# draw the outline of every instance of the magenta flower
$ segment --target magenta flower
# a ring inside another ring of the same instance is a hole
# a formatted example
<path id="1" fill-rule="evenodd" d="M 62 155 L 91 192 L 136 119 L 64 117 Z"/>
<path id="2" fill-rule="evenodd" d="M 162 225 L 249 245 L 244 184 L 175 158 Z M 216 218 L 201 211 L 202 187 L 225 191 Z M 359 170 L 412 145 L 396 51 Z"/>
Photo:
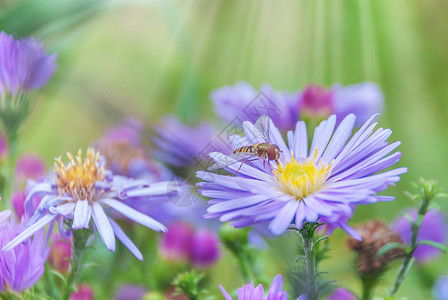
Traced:
<path id="1" fill-rule="evenodd" d="M 288 300 L 287 292 L 282 290 L 283 282 L 283 278 L 281 274 L 278 274 L 274 279 L 271 284 L 271 286 L 266 297 L 265 298 L 263 286 L 260 283 L 256 288 L 252 282 L 238 289 L 237 293 L 238 297 L 237 300 Z M 232 298 L 226 290 L 220 285 L 218 285 L 226 300 L 232 300 Z"/>
<path id="2" fill-rule="evenodd" d="M 347 290 L 342 288 L 337 288 L 328 296 L 327 300 L 357 300 L 357 297 Z"/>
<path id="3" fill-rule="evenodd" d="M 45 175 L 45 164 L 42 158 L 36 154 L 31 153 L 27 153 L 20 156 L 17 161 L 15 169 L 15 183 L 18 188 L 22 191 L 26 186 L 27 180 L 30 179 L 37 180 Z"/>
<path id="4" fill-rule="evenodd" d="M 195 234 L 192 241 L 191 256 L 192 263 L 196 266 L 201 268 L 205 268 L 210 266 L 216 262 L 219 258 L 220 254 L 219 247 L 219 241 L 215 233 L 207 229 L 198 229 Z"/>
<path id="5" fill-rule="evenodd" d="M 60 158 L 56 161 L 53 177 L 43 182 L 35 183 L 29 188 L 25 202 L 25 211 L 32 211 L 33 201 L 34 196 L 41 196 L 42 200 L 27 225 L 26 229 L 13 240 L 3 247 L 3 251 L 11 250 L 48 224 L 58 221 L 61 235 L 66 236 L 63 226 L 65 220 L 72 220 L 72 230 L 89 228 L 91 219 L 107 249 L 115 251 L 115 236 L 141 261 L 143 255 L 119 226 L 111 217 L 112 211 L 156 231 L 166 231 L 166 226 L 127 205 L 122 201 L 137 198 L 165 195 L 170 192 L 176 193 L 177 189 L 168 182 L 161 182 L 151 185 L 143 180 L 135 180 L 120 176 L 116 176 L 105 170 L 99 160 L 100 153 L 88 148 L 85 160 L 80 150 L 75 158 L 69 153 L 69 164 L 64 164 Z"/>
<path id="6" fill-rule="evenodd" d="M 60 273 L 64 275 L 68 271 L 70 264 L 70 260 L 72 256 L 72 250 L 71 241 L 61 238 L 59 234 L 52 234 L 52 242 L 50 250 L 49 259 L 50 265 Z"/>
<path id="7" fill-rule="evenodd" d="M 21 92 L 27 92 L 33 89 L 38 89 L 45 85 L 53 74 L 56 68 L 56 54 L 47 55 L 41 43 L 30 37 L 23 39 L 14 39 L 14 37 L 4 32 L 0 32 L 0 97 L 3 98 L 9 94 L 14 96 Z"/>
<path id="8" fill-rule="evenodd" d="M 44 244 L 44 231 L 39 229 L 35 234 L 33 239 L 19 245 L 10 251 L 0 251 L 0 291 L 9 290 L 19 292 L 26 290 L 33 286 L 39 279 L 43 275 L 45 262 L 48 256 L 49 251 L 48 247 Z M 11 215 L 11 211 L 5 211 L 0 214 L 0 247 L 2 248 L 6 245 L 27 228 L 24 222 L 17 224 L 13 221 L 7 222 L 7 218 Z"/>
<path id="9" fill-rule="evenodd" d="M 424 240 L 428 240 L 443 244 L 446 244 L 448 236 L 448 224 L 446 216 L 441 212 L 435 209 L 431 209 L 426 214 L 423 219 L 417 239 L 417 242 Z M 417 262 L 421 263 L 429 261 L 437 257 L 441 253 L 438 249 L 429 245 L 418 245 L 414 253 L 414 256 Z M 401 235 L 402 240 L 408 244 L 410 244 L 412 235 L 410 222 L 404 217 L 400 217 L 394 221 L 392 228 Z M 410 215 L 413 219 L 415 221 L 417 217 L 417 209 L 412 209 L 404 212 Z"/>
<path id="10" fill-rule="evenodd" d="M 92 287 L 90 285 L 86 284 L 79 284 L 77 287 L 77 291 L 72 293 L 70 297 L 70 300 L 94 300 L 94 291 Z"/>
<path id="11" fill-rule="evenodd" d="M 269 142 L 278 146 L 281 152 L 278 164 L 272 161 L 264 165 L 262 159 L 242 164 L 238 161 L 224 168 L 233 174 L 239 169 L 236 176 L 222 175 L 204 171 L 197 172 L 197 176 L 204 181 L 197 183 L 200 194 L 210 198 L 207 218 L 218 218 L 222 222 L 230 222 L 237 227 L 251 226 L 260 223 L 267 223 L 269 231 L 276 236 L 284 233 L 291 224 L 300 229 L 304 221 L 312 223 L 318 221 L 340 227 L 357 240 L 362 237 L 346 223 L 357 205 L 374 203 L 380 201 L 392 201 L 394 197 L 376 194 L 400 180 L 400 175 L 406 172 L 406 168 L 386 170 L 398 162 L 401 156 L 400 152 L 392 153 L 401 143 L 395 142 L 390 144 L 387 140 L 393 132 L 389 129 L 379 129 L 374 132 L 377 123 L 372 124 L 374 117 L 370 118 L 354 135 L 352 131 L 356 119 L 354 115 L 348 115 L 336 128 L 336 116 L 332 115 L 315 129 L 309 151 L 306 124 L 302 121 L 298 121 L 295 132 L 287 133 L 289 147 L 285 143 L 279 130 L 270 119 Z M 244 122 L 245 137 L 231 136 L 235 148 L 254 144 L 263 141 L 263 134 L 249 122 Z M 214 152 L 209 155 L 217 162 L 232 161 L 232 158 L 221 153 Z"/>
<path id="12" fill-rule="evenodd" d="M 194 233 L 194 229 L 188 224 L 178 222 L 180 223 L 175 223 L 168 226 L 168 232 L 162 236 L 158 246 L 160 255 L 167 260 L 175 262 L 186 262 L 190 259 L 191 255 L 191 250 Z"/>
<path id="13" fill-rule="evenodd" d="M 207 229 L 200 229 L 196 230 L 186 223 L 177 222 L 168 226 L 168 232 L 162 236 L 159 245 L 159 250 L 160 256 L 170 261 L 184 263 L 188 262 L 200 268 L 205 268 L 210 266 L 218 260 L 220 254 L 219 247 L 219 241 L 215 233 Z"/>

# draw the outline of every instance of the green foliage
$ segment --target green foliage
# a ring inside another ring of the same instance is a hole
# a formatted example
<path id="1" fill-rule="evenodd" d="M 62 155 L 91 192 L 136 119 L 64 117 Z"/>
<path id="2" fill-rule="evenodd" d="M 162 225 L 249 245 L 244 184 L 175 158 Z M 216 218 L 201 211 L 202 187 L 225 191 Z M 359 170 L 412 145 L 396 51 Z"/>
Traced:
<path id="1" fill-rule="evenodd" d="M 175 286 L 179 293 L 184 294 L 187 298 L 192 300 L 196 300 L 200 299 L 200 295 L 206 293 L 206 291 L 200 288 L 200 283 L 202 279 L 206 276 L 202 273 L 198 273 L 194 270 L 192 271 L 186 272 L 179 274 L 173 282 L 173 286 Z"/>

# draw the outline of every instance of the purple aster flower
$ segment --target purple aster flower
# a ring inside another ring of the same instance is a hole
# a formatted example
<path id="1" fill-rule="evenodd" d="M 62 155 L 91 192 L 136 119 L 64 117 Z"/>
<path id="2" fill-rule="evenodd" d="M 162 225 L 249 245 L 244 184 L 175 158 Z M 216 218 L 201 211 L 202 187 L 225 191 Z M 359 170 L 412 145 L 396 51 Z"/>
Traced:
<path id="1" fill-rule="evenodd" d="M 432 291 L 433 295 L 436 300 L 448 300 L 448 276 L 446 275 L 444 275 L 439 277 L 434 286 Z"/>
<path id="2" fill-rule="evenodd" d="M 3 99 L 7 94 L 15 95 L 22 91 L 26 92 L 33 89 L 38 89 L 45 85 L 55 71 L 56 65 L 56 54 L 47 55 L 44 48 L 41 43 L 30 37 L 23 39 L 19 39 L 15 40 L 13 36 L 9 35 L 4 32 L 0 32 L 0 95 Z"/>
<path id="3" fill-rule="evenodd" d="M 9 252 L 0 251 L 0 291 L 10 290 L 11 291 L 20 292 L 33 286 L 44 273 L 44 265 L 48 255 L 49 250 L 44 243 L 44 234 L 43 230 L 39 230 L 35 234 L 33 239 L 19 245 Z M 5 211 L 0 214 L 0 247 L 3 247 L 11 241 L 25 229 L 25 223 L 15 224 L 14 219 L 7 223 L 6 219 L 10 216 L 11 211 Z"/>
<path id="4" fill-rule="evenodd" d="M 107 213 L 111 210 L 147 227 L 156 231 L 166 231 L 165 226 L 155 220 L 128 206 L 122 201 L 138 197 L 138 198 L 164 195 L 170 191 L 170 182 L 162 182 L 151 185 L 142 180 L 135 180 L 120 176 L 114 176 L 99 163 L 100 153 L 88 148 L 85 160 L 80 150 L 75 158 L 68 152 L 69 163 L 65 165 L 60 158 L 56 161 L 53 177 L 41 183 L 35 183 L 29 188 L 25 202 L 25 212 L 32 210 L 32 200 L 35 195 L 41 196 L 42 200 L 28 223 L 26 229 L 12 241 L 2 248 L 4 252 L 12 249 L 30 237 L 46 225 L 57 220 L 60 227 L 61 234 L 65 237 L 63 226 L 64 220 L 71 220 L 73 230 L 89 227 L 90 220 L 93 219 L 94 225 L 107 248 L 111 251 L 115 251 L 115 235 L 138 259 L 142 260 L 142 254 L 119 226 Z M 172 192 L 177 191 L 174 187 Z"/>
<path id="5" fill-rule="evenodd" d="M 298 112 L 297 105 L 300 98 L 299 93 L 279 92 L 274 90 L 270 85 L 264 84 L 257 90 L 247 82 L 240 82 L 233 86 L 225 86 L 212 92 L 210 96 L 215 107 L 215 111 L 224 123 L 235 123 L 235 121 L 239 123 L 234 125 L 241 125 L 241 122 L 246 121 L 254 122 L 263 114 L 268 115 L 281 130 L 284 130 L 293 128 L 298 119 Z"/>
<path id="6" fill-rule="evenodd" d="M 301 118 L 316 120 L 320 120 L 325 119 L 333 113 L 341 120 L 351 113 L 358 117 L 355 126 L 358 127 L 364 123 L 374 114 L 382 112 L 383 106 L 383 95 L 378 85 L 368 82 L 364 82 L 359 84 L 351 85 L 345 87 L 340 84 L 334 84 L 331 88 L 327 89 L 318 85 L 312 84 L 307 86 L 302 93 L 301 100 L 299 103 L 299 109 Z"/>
<path id="7" fill-rule="evenodd" d="M 222 222 L 233 222 L 234 227 L 243 227 L 269 221 L 268 228 L 273 235 L 281 235 L 293 222 L 297 228 L 301 228 L 303 222 L 314 222 L 318 221 L 339 226 L 354 238 L 361 239 L 360 235 L 346 223 L 356 205 L 374 203 L 380 201 L 392 201 L 394 197 L 376 194 L 400 180 L 400 175 L 406 172 L 406 168 L 383 171 L 398 162 L 401 156 L 400 152 L 391 153 L 399 146 L 400 142 L 389 144 L 387 140 L 393 132 L 389 129 L 380 129 L 373 131 L 378 123 L 372 123 L 375 116 L 371 117 L 352 137 L 352 131 L 356 117 L 350 113 L 336 129 L 336 116 L 332 115 L 315 129 L 311 145 L 309 151 L 306 124 L 302 121 L 298 121 L 295 132 L 287 133 L 289 148 L 284 142 L 280 132 L 268 118 L 264 117 L 270 123 L 263 127 L 269 127 L 269 142 L 278 146 L 281 152 L 280 159 L 277 164 L 260 159 L 242 164 L 231 157 L 215 152 L 209 155 L 217 162 L 236 162 L 224 168 L 233 173 L 237 172 L 236 176 L 221 175 L 203 171 L 197 172 L 197 176 L 204 181 L 197 183 L 200 194 L 210 198 L 207 218 L 218 218 Z M 245 137 L 232 136 L 231 140 L 236 148 L 262 142 L 264 134 L 250 122 L 244 122 Z"/>
<path id="8" fill-rule="evenodd" d="M 328 296 L 327 300 L 355 300 L 357 299 L 356 296 L 347 290 L 342 288 L 337 288 Z"/>
<path id="9" fill-rule="evenodd" d="M 426 214 L 423 219 L 417 239 L 417 242 L 425 240 L 428 240 L 443 244 L 446 244 L 448 235 L 448 223 L 445 215 L 441 212 L 435 209 L 431 209 Z M 429 245 L 419 245 L 414 253 L 414 256 L 417 262 L 422 263 L 436 258 L 441 253 L 438 249 Z M 404 242 L 410 244 L 412 235 L 411 226 L 408 220 L 404 217 L 400 217 L 394 221 L 392 228 L 400 235 Z M 417 209 L 412 209 L 405 212 L 415 221 L 417 217 Z"/>
<path id="10" fill-rule="evenodd" d="M 184 124 L 174 116 L 169 116 L 164 118 L 161 124 L 155 127 L 158 137 L 152 138 L 158 149 L 154 151 L 154 156 L 166 164 L 176 167 L 187 167 L 200 166 L 204 160 L 208 159 L 207 153 L 211 151 L 223 151 L 228 148 L 219 138 L 218 133 L 214 126 L 207 122 L 203 122 L 195 127 L 191 127 Z"/>
<path id="11" fill-rule="evenodd" d="M 274 279 L 271 284 L 271 286 L 266 297 L 265 298 L 263 287 L 260 283 L 256 288 L 252 282 L 238 289 L 237 293 L 238 297 L 237 300 L 286 300 L 288 299 L 286 291 L 282 291 L 283 282 L 283 278 L 281 274 L 278 274 Z M 220 285 L 219 286 L 226 300 L 232 300 L 232 299 L 228 292 Z"/>

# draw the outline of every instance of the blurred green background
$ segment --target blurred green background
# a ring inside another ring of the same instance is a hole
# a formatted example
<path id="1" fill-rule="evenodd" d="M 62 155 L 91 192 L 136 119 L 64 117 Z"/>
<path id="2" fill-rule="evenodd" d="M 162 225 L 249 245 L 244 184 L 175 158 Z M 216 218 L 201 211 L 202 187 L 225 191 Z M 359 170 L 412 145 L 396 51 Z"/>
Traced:
<path id="1" fill-rule="evenodd" d="M 391 221 L 401 209 L 413 204 L 400 192 L 420 177 L 437 179 L 444 188 L 448 183 L 448 40 L 446 35 L 448 2 L 444 0 L 423 1 L 387 0 L 362 1 L 324 0 L 296 1 L 223 0 L 111 1 L 8 1 L 0 1 L 0 29 L 18 36 L 35 36 L 41 39 L 49 51 L 58 53 L 58 70 L 38 100 L 32 115 L 23 130 L 21 138 L 23 150 L 38 152 L 51 165 L 53 158 L 66 152 L 84 148 L 101 135 L 107 127 L 118 122 L 125 116 L 135 116 L 150 126 L 166 114 L 175 113 L 185 121 L 193 124 L 213 115 L 209 94 L 214 89 L 243 80 L 257 86 L 268 83 L 281 90 L 299 90 L 309 83 L 318 83 L 328 86 L 334 83 L 351 84 L 368 80 L 379 84 L 385 95 L 385 111 L 381 118 L 381 125 L 394 131 L 392 140 L 401 140 L 403 156 L 400 165 L 409 167 L 409 171 L 396 188 L 391 188 L 388 193 L 398 196 L 395 202 L 359 207 L 351 224 L 374 218 Z M 322 265 L 341 285 L 359 290 L 352 268 L 352 258 L 346 253 L 344 233 L 337 231 L 331 239 L 331 258 Z M 431 299 L 430 290 L 422 287 L 418 272 L 413 272 L 398 294 L 414 299 Z M 221 264 L 213 273 L 214 287 L 219 282 L 234 288 L 242 284 L 241 278 L 236 278 L 233 271 Z M 448 267 L 446 256 L 427 266 L 433 276 L 441 275 Z M 378 290 L 379 295 L 389 289 L 391 284 L 386 278 Z M 442 208 L 448 209 L 447 201 L 438 201 Z M 397 271 L 395 266 L 388 275 L 395 276 Z"/>

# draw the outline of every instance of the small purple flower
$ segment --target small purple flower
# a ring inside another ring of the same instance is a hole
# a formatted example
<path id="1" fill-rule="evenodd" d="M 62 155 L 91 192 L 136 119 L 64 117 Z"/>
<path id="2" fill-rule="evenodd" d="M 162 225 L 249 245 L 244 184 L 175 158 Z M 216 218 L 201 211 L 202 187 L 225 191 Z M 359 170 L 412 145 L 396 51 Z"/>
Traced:
<path id="1" fill-rule="evenodd" d="M 159 250 L 160 256 L 170 261 L 183 263 L 188 262 L 200 268 L 205 268 L 210 266 L 218 260 L 220 254 L 219 247 L 219 241 L 215 233 L 207 229 L 200 229 L 196 230 L 187 223 L 178 222 L 168 226 L 168 232 L 162 236 L 159 245 Z"/>
<path id="2" fill-rule="evenodd" d="M 406 167 L 384 171 L 398 162 L 401 156 L 400 152 L 391 153 L 398 147 L 400 142 L 389 144 L 387 140 L 393 132 L 389 129 L 379 129 L 373 132 L 377 123 L 373 123 L 374 115 L 352 136 L 352 131 L 356 117 L 352 115 L 347 116 L 336 129 L 336 116 L 332 115 L 315 129 L 313 139 L 309 151 L 306 124 L 302 121 L 298 121 L 295 132 L 290 131 L 287 135 L 289 147 L 284 143 L 280 130 L 266 117 L 258 120 L 270 122 L 270 143 L 277 145 L 282 153 L 277 165 L 273 160 L 267 164 L 261 159 L 242 164 L 238 161 L 224 168 L 233 174 L 239 169 L 236 176 L 221 175 L 203 171 L 197 172 L 197 176 L 204 181 L 197 183 L 199 193 L 210 198 L 207 218 L 218 218 L 222 222 L 233 222 L 234 227 L 241 227 L 268 222 L 268 230 L 275 235 L 281 235 L 293 222 L 297 228 L 301 228 L 304 221 L 334 224 L 341 228 L 354 238 L 361 239 L 360 235 L 346 223 L 356 205 L 395 200 L 392 196 L 376 195 L 401 179 L 398 176 L 406 172 Z M 236 148 L 261 142 L 263 134 L 249 122 L 244 122 L 245 137 L 232 136 L 231 140 Z M 232 161 L 232 158 L 221 153 L 214 152 L 209 155 L 217 162 Z"/>
<path id="3" fill-rule="evenodd" d="M 70 300 L 94 300 L 94 293 L 93 289 L 90 285 L 86 284 L 79 284 L 77 287 L 77 291 L 72 293 L 70 297 Z"/>
<path id="4" fill-rule="evenodd" d="M 34 285 L 44 273 L 44 267 L 49 251 L 48 247 L 44 243 L 44 231 L 39 229 L 35 234 L 33 239 L 19 245 L 12 250 L 7 252 L 3 251 L 0 252 L 0 291 L 9 290 L 19 292 L 26 290 Z M 11 213 L 10 211 L 5 211 L 0 214 L 0 247 L 3 247 L 11 241 L 26 228 L 24 222 L 16 225 L 14 221 L 6 222 Z"/>
<path id="5" fill-rule="evenodd" d="M 357 299 L 356 296 L 347 290 L 342 288 L 337 288 L 328 296 L 327 300 L 355 300 Z"/>
<path id="6" fill-rule="evenodd" d="M 36 154 L 31 153 L 27 153 L 20 156 L 17 161 L 15 169 L 15 182 L 19 189 L 22 190 L 25 188 L 28 179 L 32 179 L 36 180 L 44 176 L 45 172 L 45 164 L 42 158 Z"/>
<path id="7" fill-rule="evenodd" d="M 23 39 L 14 39 L 14 37 L 4 32 L 0 32 L 0 97 L 4 98 L 8 93 L 14 96 L 21 92 L 26 92 L 33 89 L 38 89 L 45 85 L 55 71 L 56 65 L 56 54 L 47 55 L 43 46 L 41 43 L 30 37 Z"/>
<path id="8" fill-rule="evenodd" d="M 100 153 L 88 148 L 85 160 L 80 150 L 75 158 L 68 152 L 69 163 L 65 165 L 59 157 L 55 165 L 54 176 L 48 180 L 38 183 L 33 183 L 27 192 L 25 203 L 25 211 L 32 211 L 32 198 L 37 195 L 43 198 L 29 221 L 25 230 L 3 248 L 3 252 L 10 250 L 29 238 L 46 225 L 55 221 L 59 221 L 61 235 L 65 237 L 67 233 L 63 230 L 63 222 L 68 219 L 72 220 L 72 229 L 75 230 L 89 227 L 90 220 L 93 219 L 94 225 L 107 248 L 111 251 L 115 251 L 115 236 L 140 260 L 142 260 L 142 254 L 115 221 L 107 213 L 111 210 L 147 227 L 156 231 L 166 231 L 165 226 L 153 219 L 130 207 L 122 201 L 130 199 L 164 195 L 170 191 L 170 182 L 162 182 L 152 185 L 142 180 L 136 180 L 114 175 L 103 168 L 99 161 Z M 174 186 L 172 192 L 176 191 Z"/>
<path id="9" fill-rule="evenodd" d="M 70 265 L 70 260 L 72 256 L 72 248 L 70 240 L 66 240 L 62 238 L 59 234 L 52 234 L 52 242 L 50 250 L 49 261 L 52 267 L 60 273 L 63 274 L 67 273 Z"/>
<path id="10" fill-rule="evenodd" d="M 444 275 L 439 277 L 434 286 L 432 291 L 433 295 L 436 300 L 448 300 L 448 276 L 446 275 Z"/>
<path id="11" fill-rule="evenodd" d="M 12 198 L 11 200 L 14 211 L 16 215 L 19 220 L 25 215 L 24 205 L 26 197 L 24 193 L 22 192 L 15 192 L 14 194 L 13 192 Z"/>
<path id="12" fill-rule="evenodd" d="M 241 122 L 246 121 L 254 122 L 263 114 L 268 115 L 281 130 L 284 130 L 293 128 L 298 119 L 298 113 L 297 104 L 300 98 L 298 93 L 280 92 L 273 89 L 270 85 L 264 84 L 257 90 L 247 82 L 240 82 L 233 86 L 225 86 L 212 92 L 210 96 L 215 107 L 215 111 L 224 123 L 235 123 L 236 120 L 239 124 L 233 125 L 241 125 Z"/>
<path id="13" fill-rule="evenodd" d="M 116 293 L 115 300 L 142 300 L 147 290 L 145 287 L 137 285 L 131 285 L 127 284 L 129 285 L 121 285 L 118 289 Z"/>
<path id="14" fill-rule="evenodd" d="M 354 126 L 359 127 L 364 123 L 374 114 L 382 112 L 383 104 L 383 95 L 378 85 L 368 82 L 364 82 L 359 84 L 351 85 L 345 87 L 340 84 L 336 84 L 328 89 L 321 86 L 312 84 L 307 86 L 302 93 L 299 109 L 301 118 L 316 120 L 320 120 L 325 119 L 333 113 L 341 120 L 350 114 L 354 114 L 358 118 Z"/>
<path id="15" fill-rule="evenodd" d="M 192 242 L 194 235 L 194 230 L 189 224 L 177 222 L 168 226 L 168 232 L 163 235 L 159 243 L 159 252 L 161 256 L 167 260 L 175 262 L 186 262 L 190 259 L 191 253 Z"/>
<path id="16" fill-rule="evenodd" d="M 252 282 L 238 289 L 237 293 L 238 297 L 238 300 L 288 300 L 287 291 L 282 291 L 283 283 L 283 278 L 281 274 L 278 274 L 272 282 L 266 298 L 265 297 L 263 287 L 260 283 L 256 288 Z M 232 299 L 228 292 L 220 285 L 218 285 L 226 300 L 232 300 Z"/>
<path id="17" fill-rule="evenodd" d="M 154 156 L 166 164 L 176 167 L 201 167 L 204 161 L 208 159 L 207 154 L 211 151 L 223 151 L 228 147 L 220 140 L 218 132 L 213 125 L 207 122 L 203 122 L 195 127 L 191 127 L 184 124 L 174 116 L 169 116 L 164 118 L 161 124 L 154 128 L 159 137 L 154 137 L 153 140 L 158 149 L 154 150 Z"/>
<path id="18" fill-rule="evenodd" d="M 307 116 L 318 120 L 325 119 L 332 114 L 334 110 L 333 95 L 332 91 L 321 86 L 313 84 L 311 84 L 306 87 L 302 93 L 300 112 L 302 117 Z"/>
<path id="19" fill-rule="evenodd" d="M 448 236 L 448 223 L 445 215 L 441 212 L 435 209 L 430 209 L 423 219 L 417 239 L 417 242 L 425 240 L 428 240 L 443 244 L 446 244 Z M 414 256 L 417 262 L 421 263 L 429 261 L 437 257 L 441 253 L 438 249 L 429 245 L 419 245 L 414 253 Z M 399 233 L 404 242 L 410 244 L 412 235 L 410 222 L 404 217 L 400 217 L 394 221 L 392 228 Z M 412 209 L 405 212 L 415 221 L 417 217 L 417 209 Z"/>
<path id="20" fill-rule="evenodd" d="M 108 129 L 104 135 L 97 141 L 93 143 L 94 147 L 105 157 L 107 169 L 112 171 L 116 175 L 120 175 L 133 178 L 145 179 L 152 183 L 165 180 L 169 180 L 173 177 L 171 172 L 165 167 L 159 163 L 150 159 L 147 153 L 142 146 L 141 137 L 144 130 L 143 125 L 137 120 L 129 118 L 118 126 Z"/>
<path id="21" fill-rule="evenodd" d="M 192 240 L 191 251 L 191 257 L 192 263 L 196 266 L 201 268 L 205 268 L 210 266 L 214 264 L 219 258 L 220 254 L 219 247 L 219 241 L 215 233 L 207 229 L 198 229 L 194 235 Z"/>

